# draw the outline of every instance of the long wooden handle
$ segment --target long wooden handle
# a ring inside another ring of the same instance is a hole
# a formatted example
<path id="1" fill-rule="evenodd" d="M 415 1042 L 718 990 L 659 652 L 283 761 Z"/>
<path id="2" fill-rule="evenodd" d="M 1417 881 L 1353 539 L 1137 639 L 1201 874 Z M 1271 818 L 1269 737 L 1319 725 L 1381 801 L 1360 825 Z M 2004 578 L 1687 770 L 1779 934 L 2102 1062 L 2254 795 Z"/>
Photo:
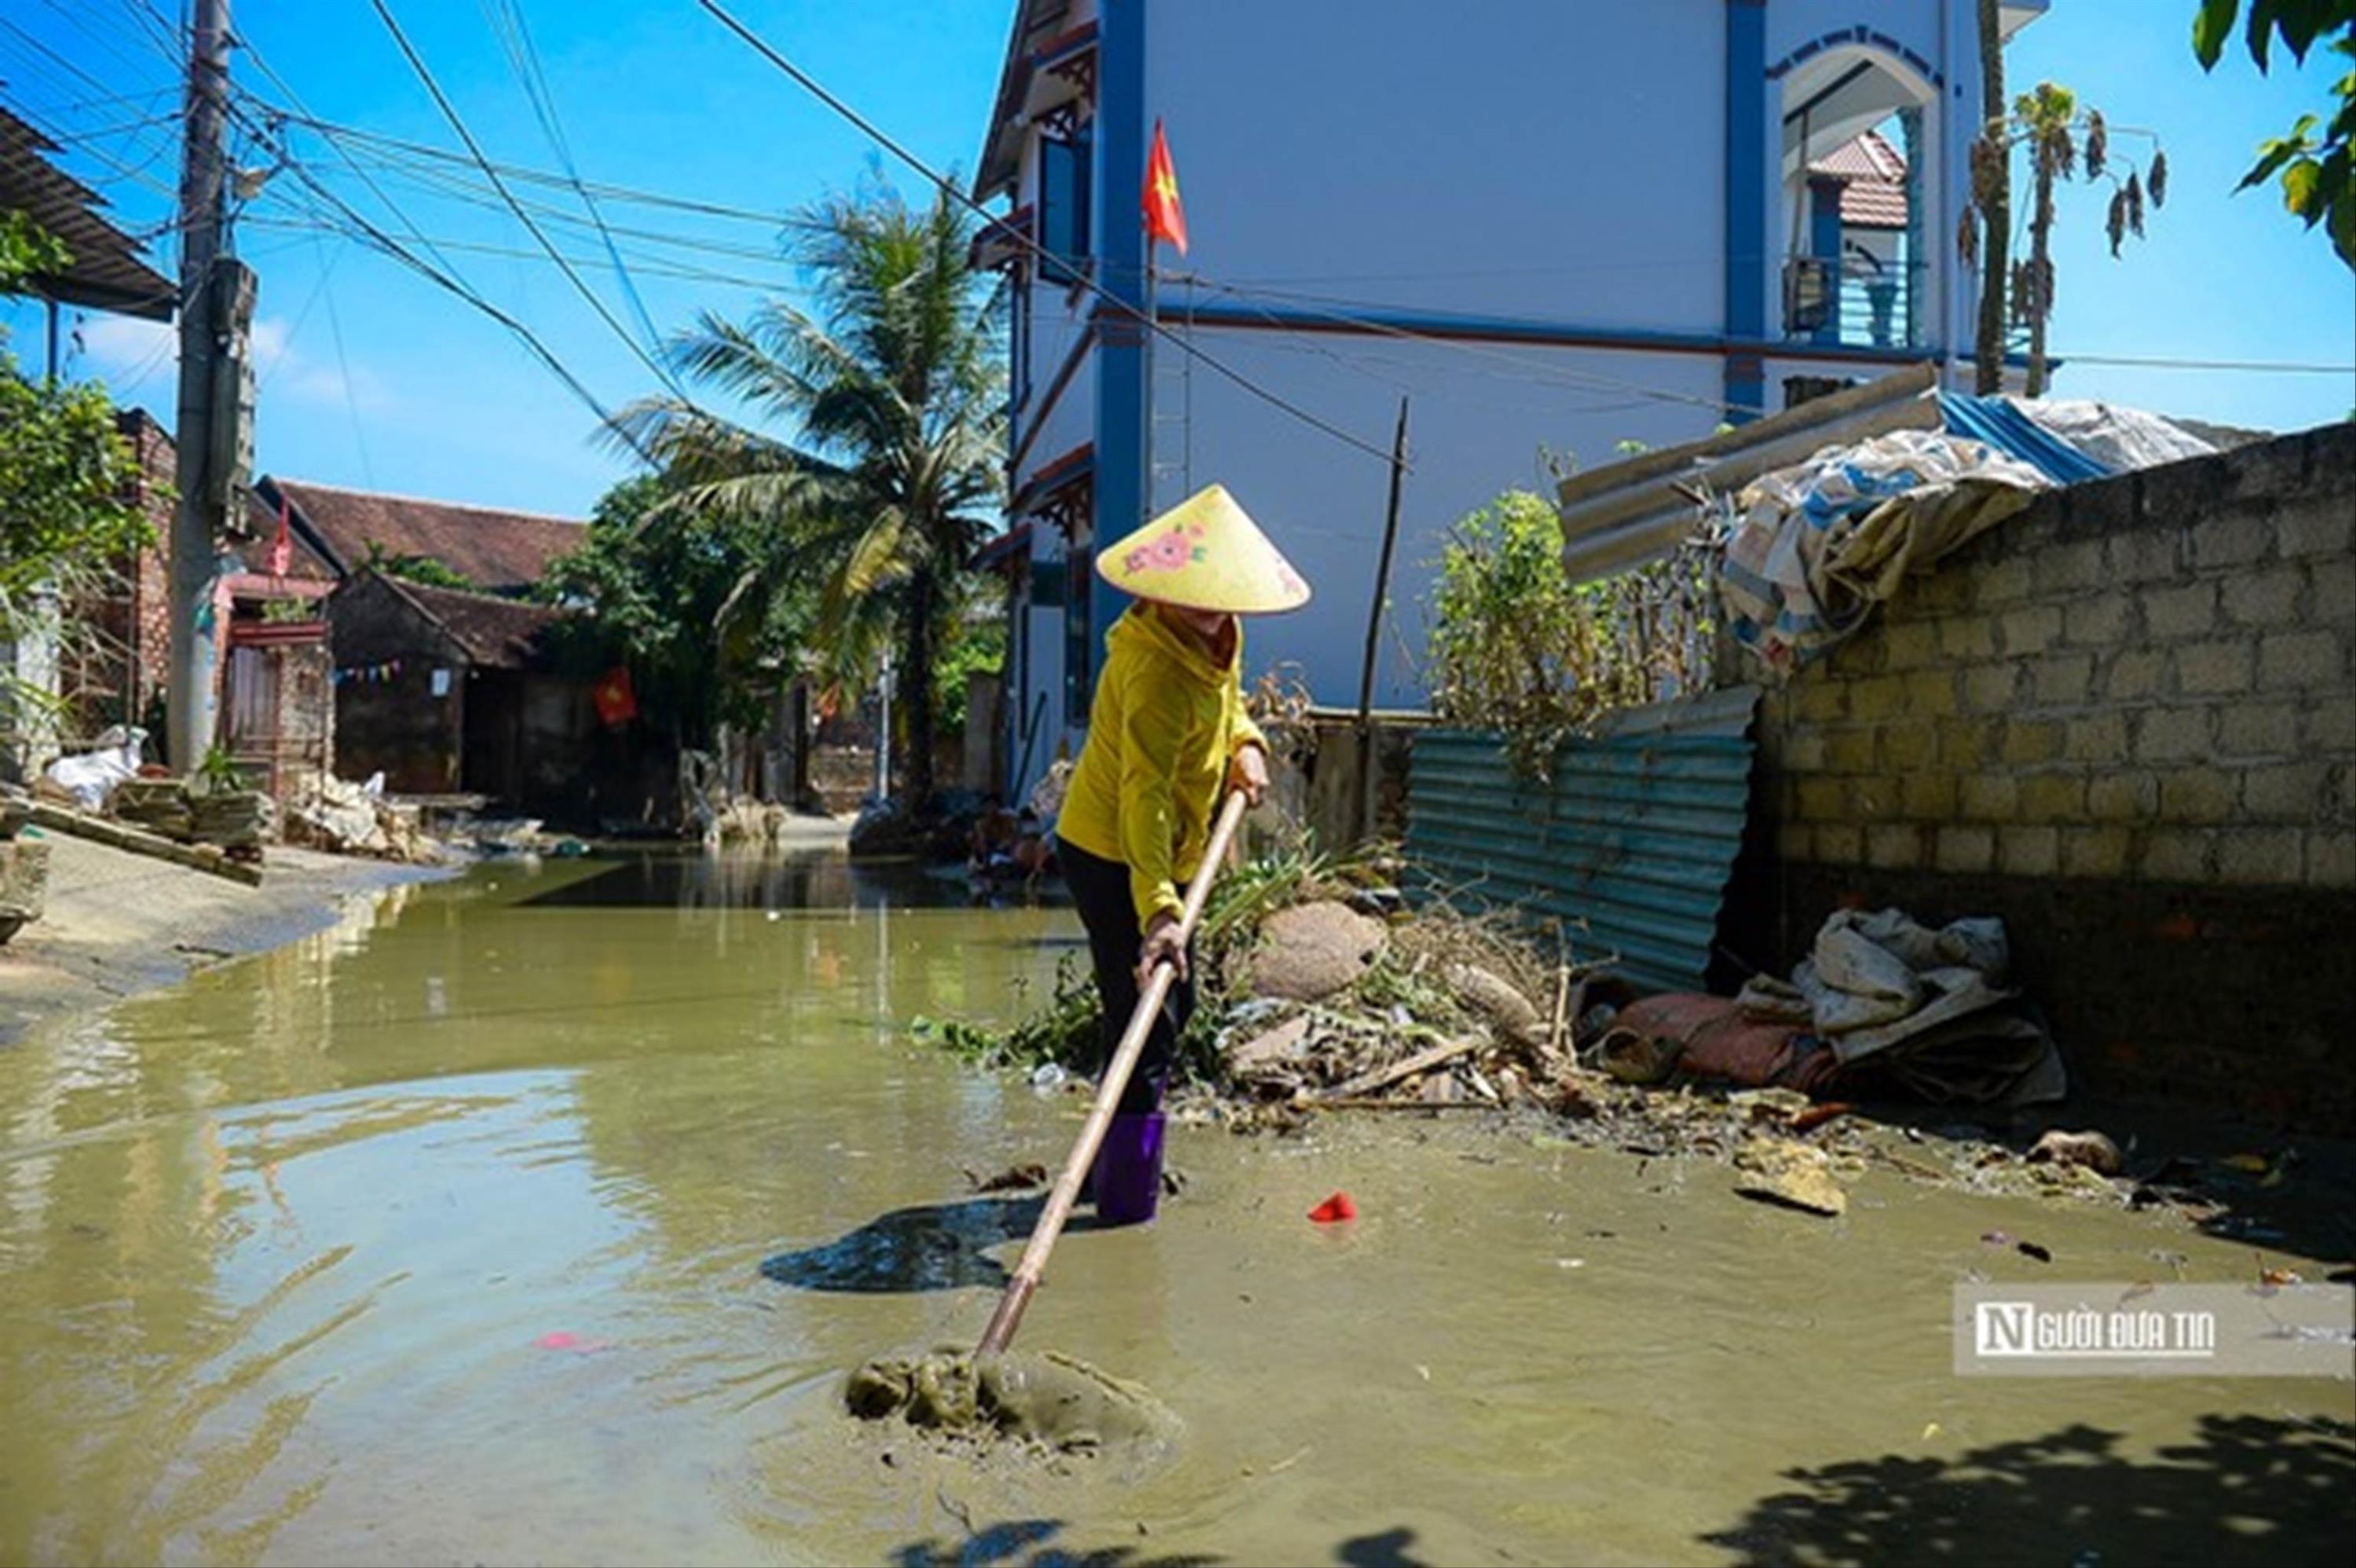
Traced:
<path id="1" fill-rule="evenodd" d="M 1012 1341 L 1105 1136 L 1155 1021 L 1175 980 L 1175 969 L 1165 959 L 1152 973 L 1101 1080 L 1088 1115 L 979 1345 L 978 1355 L 1002 1352 Z M 1221 862 L 1225 859 L 1246 809 L 1245 795 L 1237 790 L 1229 794 L 1212 832 L 1203 860 L 1184 900 L 1178 930 L 1182 947 L 1192 937 Z"/>

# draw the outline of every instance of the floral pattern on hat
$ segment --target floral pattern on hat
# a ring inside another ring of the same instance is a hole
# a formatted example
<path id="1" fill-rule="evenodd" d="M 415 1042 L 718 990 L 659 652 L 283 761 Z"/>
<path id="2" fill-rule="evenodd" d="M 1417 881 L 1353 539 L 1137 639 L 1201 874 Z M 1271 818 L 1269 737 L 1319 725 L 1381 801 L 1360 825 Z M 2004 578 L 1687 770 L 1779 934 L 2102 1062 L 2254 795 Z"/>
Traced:
<path id="1" fill-rule="evenodd" d="M 1123 570 L 1131 574 L 1160 571 L 1174 571 L 1207 558 L 1207 549 L 1193 541 L 1202 536 L 1203 530 L 1199 525 L 1189 528 L 1175 528 L 1127 552 L 1123 559 Z"/>

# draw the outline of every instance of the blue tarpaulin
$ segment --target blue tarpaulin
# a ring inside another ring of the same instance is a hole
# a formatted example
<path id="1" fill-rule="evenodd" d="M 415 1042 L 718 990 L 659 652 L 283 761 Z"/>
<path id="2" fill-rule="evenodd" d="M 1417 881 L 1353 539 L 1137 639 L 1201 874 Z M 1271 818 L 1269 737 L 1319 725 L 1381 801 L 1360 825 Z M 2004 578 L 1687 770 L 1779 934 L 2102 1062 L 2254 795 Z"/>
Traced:
<path id="1" fill-rule="evenodd" d="M 1953 434 L 1982 442 L 2034 467 L 2058 485 L 2109 476 L 2115 470 L 2044 429 L 2011 404 L 1999 399 L 1945 392 L 1938 396 L 1945 430 Z"/>

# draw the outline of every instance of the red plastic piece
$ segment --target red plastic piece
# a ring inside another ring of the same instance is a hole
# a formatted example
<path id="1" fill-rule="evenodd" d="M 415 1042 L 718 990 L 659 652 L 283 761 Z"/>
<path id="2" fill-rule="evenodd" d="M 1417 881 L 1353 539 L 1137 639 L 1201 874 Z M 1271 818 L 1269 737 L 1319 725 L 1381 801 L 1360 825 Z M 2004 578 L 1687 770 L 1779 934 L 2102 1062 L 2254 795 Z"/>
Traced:
<path id="1" fill-rule="evenodd" d="M 1329 1224 L 1355 1220 L 1358 1213 L 1356 1206 L 1346 1191 L 1337 1190 L 1310 1211 L 1308 1217 L 1313 1223 Z"/>

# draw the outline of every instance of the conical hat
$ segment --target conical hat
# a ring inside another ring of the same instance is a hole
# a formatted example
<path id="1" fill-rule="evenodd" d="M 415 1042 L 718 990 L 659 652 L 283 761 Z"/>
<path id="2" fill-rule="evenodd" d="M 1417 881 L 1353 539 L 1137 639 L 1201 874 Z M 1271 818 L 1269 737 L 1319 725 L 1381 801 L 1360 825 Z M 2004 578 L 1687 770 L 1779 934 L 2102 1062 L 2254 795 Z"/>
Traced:
<path id="1" fill-rule="evenodd" d="M 1193 609 L 1243 613 L 1269 613 L 1296 609 L 1310 600 L 1310 588 L 1224 486 L 1214 484 L 1098 554 L 1097 569 L 1108 583 L 1132 595 Z"/>

